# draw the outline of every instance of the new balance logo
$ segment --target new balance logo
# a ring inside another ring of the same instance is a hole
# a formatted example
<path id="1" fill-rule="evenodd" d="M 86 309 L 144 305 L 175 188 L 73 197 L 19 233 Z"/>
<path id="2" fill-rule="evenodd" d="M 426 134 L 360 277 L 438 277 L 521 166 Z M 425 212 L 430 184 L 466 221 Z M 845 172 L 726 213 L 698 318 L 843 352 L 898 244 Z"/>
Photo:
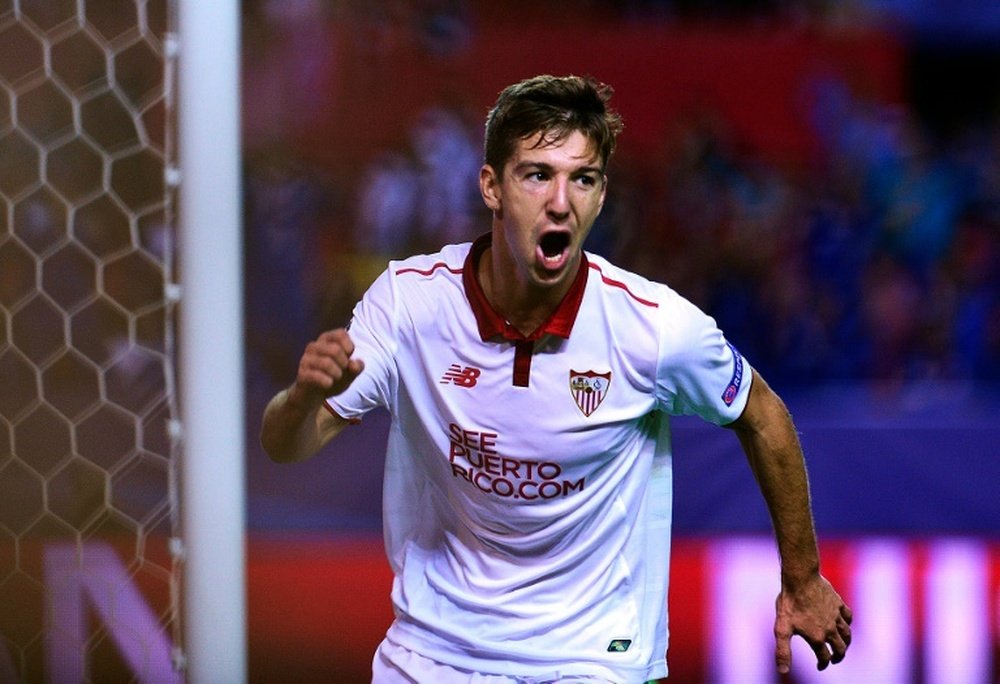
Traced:
<path id="1" fill-rule="evenodd" d="M 468 366 L 463 367 L 458 364 L 452 364 L 440 380 L 440 384 L 453 384 L 462 387 L 470 388 L 476 385 L 477 379 L 481 374 L 481 370 L 477 368 Z"/>

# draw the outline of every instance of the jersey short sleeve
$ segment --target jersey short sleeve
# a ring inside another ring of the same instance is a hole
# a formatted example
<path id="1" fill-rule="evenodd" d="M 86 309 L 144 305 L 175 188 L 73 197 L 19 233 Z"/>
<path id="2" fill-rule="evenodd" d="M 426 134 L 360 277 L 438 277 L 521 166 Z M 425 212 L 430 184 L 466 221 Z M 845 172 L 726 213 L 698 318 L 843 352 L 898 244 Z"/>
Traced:
<path id="1" fill-rule="evenodd" d="M 393 388 L 397 380 L 395 354 L 398 347 L 397 309 L 397 298 L 388 269 L 376 279 L 354 309 L 348 332 L 355 346 L 354 357 L 363 361 L 365 365 L 364 370 L 344 392 L 327 399 L 328 406 L 342 417 L 348 419 L 359 418 L 376 407 L 389 408 Z"/>
<path id="2" fill-rule="evenodd" d="M 662 410 L 673 415 L 695 415 L 718 425 L 725 425 L 738 419 L 746 405 L 752 378 L 752 369 L 732 343 L 728 342 L 714 319 L 674 292 L 664 303 L 664 328 L 660 343 L 656 387 L 657 399 Z"/>

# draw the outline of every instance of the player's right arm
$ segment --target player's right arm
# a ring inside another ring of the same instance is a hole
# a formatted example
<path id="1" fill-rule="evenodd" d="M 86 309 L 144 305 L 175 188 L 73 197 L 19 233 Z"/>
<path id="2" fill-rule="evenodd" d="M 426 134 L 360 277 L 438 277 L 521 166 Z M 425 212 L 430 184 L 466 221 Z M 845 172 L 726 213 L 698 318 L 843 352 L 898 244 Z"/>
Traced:
<path id="1" fill-rule="evenodd" d="M 261 443 L 268 455 L 276 462 L 291 462 L 305 459 L 313 455 L 343 430 L 348 421 L 326 409 L 323 404 L 326 398 L 343 392 L 363 370 L 365 364 L 359 359 L 353 358 L 354 345 L 345 329 L 327 331 L 308 344 L 300 360 L 295 382 L 288 388 L 275 395 L 266 407 L 262 422 Z"/>

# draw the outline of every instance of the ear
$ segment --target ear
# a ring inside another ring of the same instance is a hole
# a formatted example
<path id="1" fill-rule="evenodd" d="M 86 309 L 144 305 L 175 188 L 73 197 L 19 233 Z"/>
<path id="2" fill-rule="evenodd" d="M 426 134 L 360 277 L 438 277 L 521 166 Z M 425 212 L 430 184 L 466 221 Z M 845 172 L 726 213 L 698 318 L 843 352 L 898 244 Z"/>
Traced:
<path id="1" fill-rule="evenodd" d="M 500 179 L 493 167 L 485 163 L 481 168 L 479 178 L 479 182 L 481 194 L 486 205 L 491 211 L 496 212 L 501 211 L 501 186 Z"/>
<path id="2" fill-rule="evenodd" d="M 601 182 L 601 187 L 598 212 L 600 212 L 603 208 L 606 198 L 608 183 L 608 176 L 603 174 Z"/>

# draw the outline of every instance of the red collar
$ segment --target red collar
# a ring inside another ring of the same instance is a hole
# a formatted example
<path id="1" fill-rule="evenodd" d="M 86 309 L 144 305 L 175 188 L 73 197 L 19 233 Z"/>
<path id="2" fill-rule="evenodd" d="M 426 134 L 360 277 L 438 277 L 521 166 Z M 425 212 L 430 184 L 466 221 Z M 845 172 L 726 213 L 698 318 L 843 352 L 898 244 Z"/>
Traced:
<path id="1" fill-rule="evenodd" d="M 504 319 L 493 307 L 487 299 L 478 278 L 478 264 L 483 253 L 492 245 L 492 235 L 488 233 L 479 237 L 473 244 L 463 266 L 463 283 L 466 294 L 476 319 L 480 335 L 483 341 L 499 336 L 507 340 L 514 341 L 536 340 L 547 334 L 565 338 L 569 337 L 583 298 L 589 269 L 586 254 L 582 254 L 577 274 L 569 290 L 549 319 L 528 336 L 524 335 Z"/>

